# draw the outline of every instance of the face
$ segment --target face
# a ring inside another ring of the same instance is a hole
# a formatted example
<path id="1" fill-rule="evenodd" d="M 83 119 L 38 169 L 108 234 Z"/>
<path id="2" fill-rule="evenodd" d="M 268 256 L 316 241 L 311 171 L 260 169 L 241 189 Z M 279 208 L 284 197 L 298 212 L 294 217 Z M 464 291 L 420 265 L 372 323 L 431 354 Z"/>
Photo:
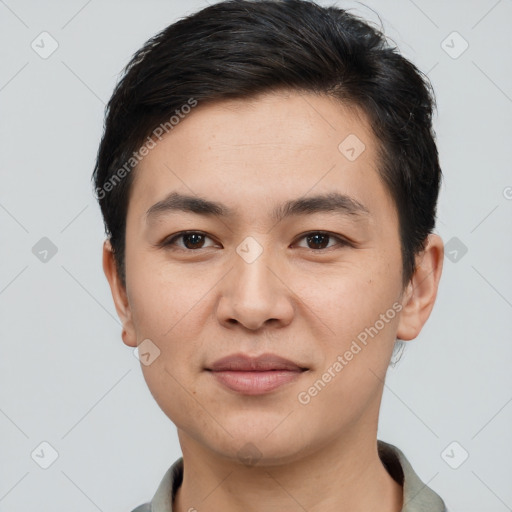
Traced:
<path id="1" fill-rule="evenodd" d="M 392 200 L 379 177 L 376 141 L 363 115 L 331 99 L 311 94 L 271 93 L 252 100 L 227 101 L 199 106 L 157 145 L 138 166 L 130 196 L 126 228 L 126 289 L 107 272 L 124 327 L 123 340 L 128 346 L 142 345 L 150 362 L 141 366 L 149 389 L 162 410 L 176 424 L 181 441 L 234 460 L 250 446 L 268 464 L 293 460 L 338 439 L 353 439 L 376 427 L 383 382 L 400 324 L 404 299 L 398 217 Z M 216 361 L 232 354 L 273 354 L 294 362 L 303 371 L 254 374 L 210 371 Z"/>

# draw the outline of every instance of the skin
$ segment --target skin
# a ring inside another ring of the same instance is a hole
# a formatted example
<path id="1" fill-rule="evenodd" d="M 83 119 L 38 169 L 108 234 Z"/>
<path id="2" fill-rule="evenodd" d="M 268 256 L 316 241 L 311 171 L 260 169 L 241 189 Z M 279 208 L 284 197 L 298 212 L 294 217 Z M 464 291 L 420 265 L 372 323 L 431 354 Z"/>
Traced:
<path id="1" fill-rule="evenodd" d="M 160 355 L 148 366 L 140 365 L 149 389 L 162 410 L 176 425 L 185 465 L 184 478 L 173 505 L 175 511 L 307 511 L 314 512 L 365 511 L 400 512 L 403 488 L 392 479 L 378 457 L 376 436 L 383 385 L 396 337 L 406 341 L 418 336 L 434 305 L 443 263 L 443 242 L 437 234 L 430 235 L 426 250 L 417 257 L 417 269 L 409 284 L 403 289 L 398 219 L 394 203 L 378 174 L 377 143 L 363 114 L 329 98 L 311 94 L 281 92 L 262 95 L 250 100 L 233 100 L 200 105 L 156 146 L 137 168 L 129 202 L 126 235 L 126 288 L 120 282 L 109 241 L 103 247 L 103 265 L 123 328 L 122 341 L 132 348 L 149 338 L 160 350 Z M 299 378 L 267 394 L 256 396 L 241 395 L 224 387 L 204 368 L 219 358 L 240 352 L 255 356 L 270 351 L 308 368 Z M 333 212 L 308 213 L 274 222 L 271 209 L 285 201 L 334 191 L 349 195 L 367 207 L 370 214 L 359 220 Z M 395 303 L 403 307 L 307 405 L 298 402 L 298 394 L 310 388 L 365 329 L 376 322 Z M 170 212 L 148 219 L 147 209 L 174 191 L 224 203 L 234 211 L 233 217 L 219 219 L 188 212 Z M 365 143 L 365 150 L 352 162 L 337 147 L 351 133 Z M 235 250 L 247 236 L 258 241 L 263 253 L 249 264 Z M 325 249 L 304 236 L 321 230 L 349 240 L 350 246 L 328 237 Z M 184 229 L 206 233 L 205 239 L 180 238 L 167 247 L 160 244 Z M 258 449 L 256 464 L 246 465 L 240 457 L 250 442 Z"/>

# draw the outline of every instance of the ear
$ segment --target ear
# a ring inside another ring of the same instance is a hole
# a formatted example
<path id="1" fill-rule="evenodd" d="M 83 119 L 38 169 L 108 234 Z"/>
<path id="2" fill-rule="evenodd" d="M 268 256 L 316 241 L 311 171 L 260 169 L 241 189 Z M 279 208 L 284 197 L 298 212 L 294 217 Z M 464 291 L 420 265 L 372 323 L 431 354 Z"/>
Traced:
<path id="1" fill-rule="evenodd" d="M 416 269 L 403 296 L 402 303 L 403 309 L 401 310 L 397 333 L 397 338 L 403 340 L 411 340 L 417 337 L 430 315 L 434 305 L 437 294 L 439 282 L 442 271 L 444 255 L 444 247 L 442 239 L 436 234 L 429 234 L 425 250 L 416 257 Z"/>
<path id="2" fill-rule="evenodd" d="M 111 291 L 117 313 L 123 325 L 122 338 L 124 343 L 129 346 L 133 347 L 137 347 L 137 339 L 132 319 L 132 315 L 125 287 L 120 278 L 114 256 L 110 240 L 106 239 L 103 245 L 103 269 L 110 286 Z"/>

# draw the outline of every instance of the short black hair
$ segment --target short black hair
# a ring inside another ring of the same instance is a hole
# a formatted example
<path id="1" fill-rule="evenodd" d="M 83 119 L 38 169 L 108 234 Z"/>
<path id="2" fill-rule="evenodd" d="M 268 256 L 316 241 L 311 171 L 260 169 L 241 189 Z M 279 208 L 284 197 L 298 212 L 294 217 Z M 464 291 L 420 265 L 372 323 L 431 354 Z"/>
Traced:
<path id="1" fill-rule="evenodd" d="M 125 267 L 124 263 L 126 218 L 134 170 L 144 148 L 146 153 L 164 128 L 167 133 L 194 105 L 228 99 L 250 99 L 260 94 L 285 90 L 316 93 L 338 99 L 343 104 L 357 107 L 367 116 L 378 142 L 379 152 L 379 173 L 397 208 L 401 243 L 403 286 L 407 285 L 415 271 L 415 256 L 425 249 L 427 238 L 435 226 L 437 201 L 442 176 L 432 123 L 435 100 L 430 81 L 386 39 L 382 31 L 360 18 L 338 7 L 322 7 L 310 0 L 226 0 L 207 7 L 170 25 L 147 41 L 126 66 L 106 108 L 104 131 L 99 147 L 93 177 L 95 190 L 103 215 L 106 233 L 110 238 L 120 279 L 125 285 Z"/>

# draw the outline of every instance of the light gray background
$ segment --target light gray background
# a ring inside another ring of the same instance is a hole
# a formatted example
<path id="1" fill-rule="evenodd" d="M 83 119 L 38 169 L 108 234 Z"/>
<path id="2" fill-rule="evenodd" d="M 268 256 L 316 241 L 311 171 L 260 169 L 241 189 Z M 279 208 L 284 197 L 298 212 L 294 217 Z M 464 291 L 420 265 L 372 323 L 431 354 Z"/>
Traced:
<path id="1" fill-rule="evenodd" d="M 1 225 L 0 300 L 1 355 L 0 360 L 0 512 L 51 510 L 55 512 L 128 511 L 151 498 L 167 467 L 181 454 L 174 426 L 150 396 L 134 353 L 120 341 L 121 329 L 101 267 L 102 221 L 89 181 L 102 129 L 104 108 L 121 70 L 134 52 L 152 35 L 180 17 L 205 6 L 207 2 L 83 0 L 68 1 L 0 0 L 0 131 L 1 151 L 0 221 Z M 440 198 L 438 232 L 459 253 L 457 262 L 446 258 L 438 299 L 431 317 L 418 339 L 409 343 L 399 365 L 389 370 L 381 412 L 379 438 L 400 446 L 421 478 L 444 498 L 452 512 L 503 512 L 512 509 L 512 347 L 510 330 L 512 313 L 512 145 L 511 0 L 451 1 L 366 1 L 380 15 L 387 33 L 407 56 L 429 75 L 436 90 L 439 109 L 435 124 L 445 179 Z M 60 46 L 45 60 L 30 47 L 42 31 L 48 31 Z M 45 263 L 39 260 L 31 250 L 42 237 L 49 237 L 59 251 Z M 377 20 L 372 10 L 352 2 L 340 2 L 371 20 Z M 44 440 L 58 452 L 58 458 L 47 470 L 40 467 L 51 456 Z M 470 46 L 457 58 L 451 58 L 463 49 L 464 39 Z M 462 460 L 466 450 L 470 457 L 455 470 Z M 460 250 L 460 242 L 468 248 L 465 255 Z"/>

